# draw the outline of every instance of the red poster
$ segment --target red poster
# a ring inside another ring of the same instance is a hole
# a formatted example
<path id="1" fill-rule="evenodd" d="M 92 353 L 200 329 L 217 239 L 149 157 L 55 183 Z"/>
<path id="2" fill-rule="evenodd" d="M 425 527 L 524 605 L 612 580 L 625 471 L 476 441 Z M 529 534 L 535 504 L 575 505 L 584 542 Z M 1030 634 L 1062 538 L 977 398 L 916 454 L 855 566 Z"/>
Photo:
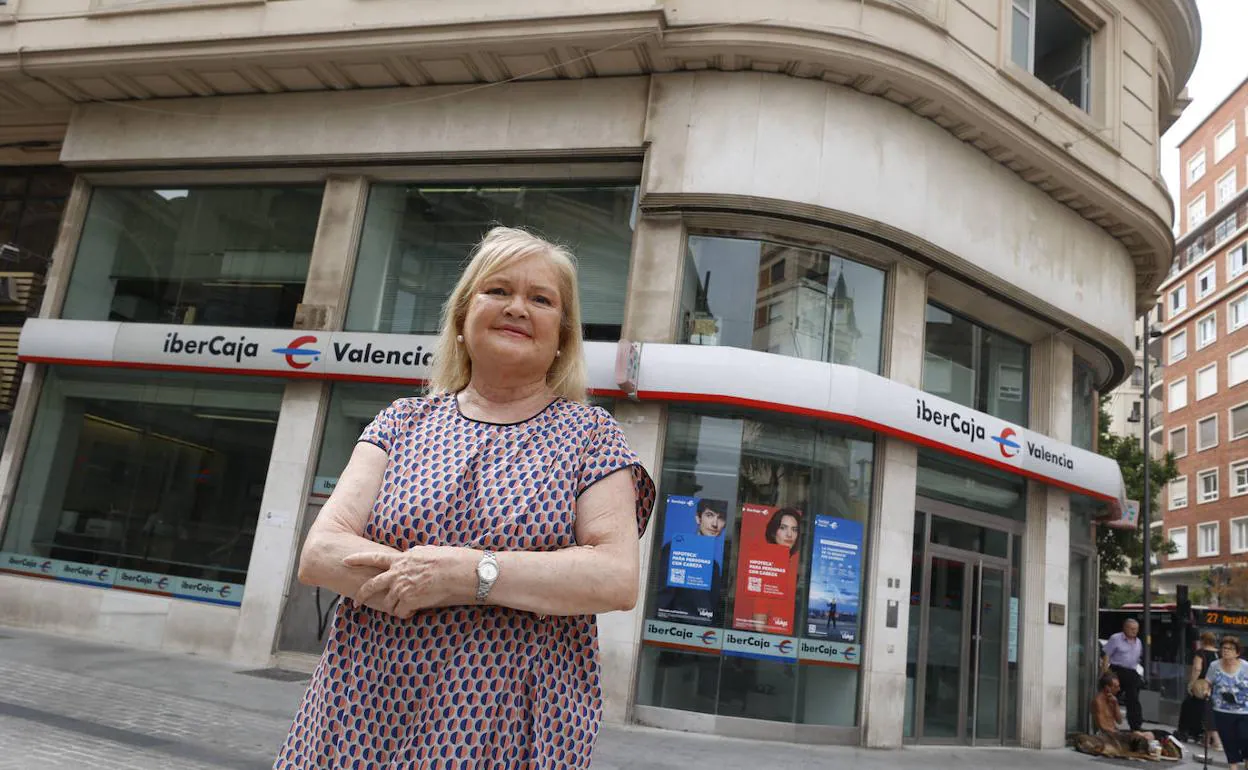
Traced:
<path id="1" fill-rule="evenodd" d="M 792 508 L 781 508 L 746 503 L 742 507 L 742 520 L 733 623 L 733 629 L 792 635 L 802 520 L 801 512 Z"/>

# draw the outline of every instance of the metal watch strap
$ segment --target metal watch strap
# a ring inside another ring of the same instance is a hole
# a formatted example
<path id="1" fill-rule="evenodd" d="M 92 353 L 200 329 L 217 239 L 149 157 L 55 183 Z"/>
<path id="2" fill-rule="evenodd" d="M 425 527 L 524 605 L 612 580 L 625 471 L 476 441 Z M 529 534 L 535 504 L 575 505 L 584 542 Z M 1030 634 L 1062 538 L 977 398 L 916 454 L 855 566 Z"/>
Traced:
<path id="1" fill-rule="evenodd" d="M 475 597 L 477 602 L 482 602 L 488 595 L 497 579 L 498 573 L 498 564 L 494 553 L 488 550 L 483 552 L 482 557 L 478 564 L 477 576 L 478 580 L 477 592 Z M 488 561 L 493 563 L 495 568 L 495 580 L 487 581 L 482 578 L 479 571 L 480 565 Z"/>

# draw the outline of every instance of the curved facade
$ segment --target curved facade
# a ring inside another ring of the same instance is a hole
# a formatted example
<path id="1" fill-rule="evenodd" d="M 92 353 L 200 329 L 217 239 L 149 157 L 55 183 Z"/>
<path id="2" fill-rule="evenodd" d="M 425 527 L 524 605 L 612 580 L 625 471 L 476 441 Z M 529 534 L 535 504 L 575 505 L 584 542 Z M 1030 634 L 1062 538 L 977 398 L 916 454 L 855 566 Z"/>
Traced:
<path id="1" fill-rule="evenodd" d="M 635 611 L 600 617 L 609 719 L 751 737 L 895 747 L 905 742 L 1056 746 L 1083 723 L 1094 672 L 1095 520 L 1120 515 L 1125 502 L 1117 469 L 1091 452 L 1096 396 L 1131 373 L 1134 321 L 1170 265 L 1170 203 L 1159 181 L 1157 136 L 1175 118 L 1200 39 L 1193 3 L 1110 0 L 881 0 L 772 4 L 767 18 L 746 18 L 716 2 L 534 4 L 518 19 L 502 4 L 427 9 L 389 0 L 152 3 L 139 10 L 110 0 L 85 0 L 37 17 L 22 2 L 0 11 L 0 98 L 24 105 L 1 129 L 28 142 L 56 142 L 41 158 L 77 171 L 38 315 L 21 333 L 24 374 L 0 468 L 1 582 L 20 589 L 1 621 L 252 662 L 297 665 L 319 650 L 326 598 L 292 580 L 296 553 L 364 421 L 423 381 L 440 304 L 471 245 L 492 221 L 527 226 L 570 245 L 579 256 L 594 397 L 613 410 L 660 485 L 661 509 L 644 541 L 643 597 Z"/>

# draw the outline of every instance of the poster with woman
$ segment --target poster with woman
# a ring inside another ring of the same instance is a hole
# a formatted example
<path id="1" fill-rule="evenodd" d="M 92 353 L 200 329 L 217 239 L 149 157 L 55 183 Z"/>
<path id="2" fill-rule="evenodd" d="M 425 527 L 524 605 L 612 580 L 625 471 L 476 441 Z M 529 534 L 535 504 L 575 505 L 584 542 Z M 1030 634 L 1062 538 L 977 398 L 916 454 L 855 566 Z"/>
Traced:
<path id="1" fill-rule="evenodd" d="M 798 562 L 801 545 L 802 513 L 795 508 L 783 508 L 747 503 L 742 506 L 742 519 L 733 624 L 735 629 L 768 633 L 792 635 Z"/>
<path id="2" fill-rule="evenodd" d="M 660 563 L 664 573 L 656 599 L 656 614 L 659 619 L 702 625 L 716 625 L 719 621 L 724 540 L 723 533 L 727 525 L 727 501 L 676 495 L 669 495 L 664 513 L 663 546 L 660 553 Z"/>

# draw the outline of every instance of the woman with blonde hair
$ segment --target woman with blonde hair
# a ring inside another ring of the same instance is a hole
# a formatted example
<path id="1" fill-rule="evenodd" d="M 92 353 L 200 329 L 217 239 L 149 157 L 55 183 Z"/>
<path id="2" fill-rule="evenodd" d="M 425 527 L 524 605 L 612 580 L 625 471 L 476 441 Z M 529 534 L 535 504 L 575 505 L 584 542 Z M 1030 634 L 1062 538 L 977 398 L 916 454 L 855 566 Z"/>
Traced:
<path id="1" fill-rule="evenodd" d="M 495 227 L 480 243 L 446 304 L 429 395 L 395 401 L 365 429 L 333 494 L 309 531 L 299 565 L 299 580 L 342 594 L 327 646 L 274 767 L 279 768 L 588 768 L 603 707 L 594 615 L 635 606 L 639 577 L 639 540 L 653 507 L 655 486 L 608 412 L 585 404 L 586 382 L 575 266 L 570 253 L 521 230 Z"/>

